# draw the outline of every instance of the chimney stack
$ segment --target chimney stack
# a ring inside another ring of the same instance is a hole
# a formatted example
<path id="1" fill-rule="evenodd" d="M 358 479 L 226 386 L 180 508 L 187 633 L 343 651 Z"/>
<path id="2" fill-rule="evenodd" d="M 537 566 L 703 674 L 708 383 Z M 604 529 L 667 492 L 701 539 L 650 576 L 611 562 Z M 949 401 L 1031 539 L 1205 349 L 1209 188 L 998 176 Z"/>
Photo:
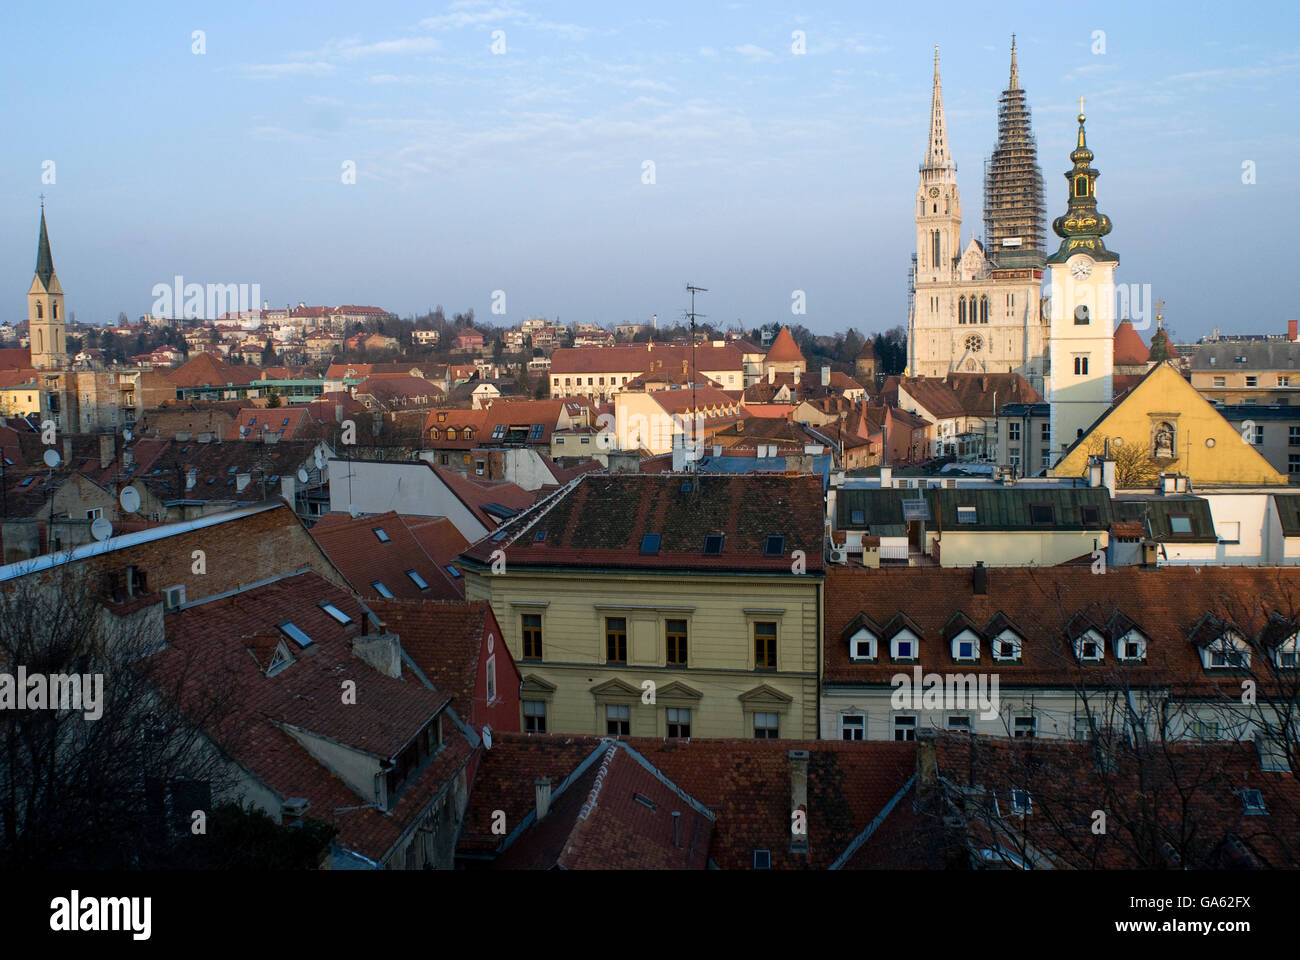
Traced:
<path id="1" fill-rule="evenodd" d="M 672 814 L 673 841 L 674 847 L 680 847 L 680 819 L 681 815 L 679 811 L 673 811 Z"/>
<path id="2" fill-rule="evenodd" d="M 821 369 L 821 386 L 829 389 L 831 376 L 831 367 L 827 365 L 823 365 Z"/>
<path id="3" fill-rule="evenodd" d="M 972 586 L 974 595 L 987 595 L 988 579 L 988 573 L 982 560 L 977 562 L 973 572 Z"/>
<path id="4" fill-rule="evenodd" d="M 809 750 L 789 750 L 790 769 L 792 825 L 791 846 L 792 851 L 808 851 L 808 836 L 807 832 L 808 820 L 807 814 L 808 810 L 807 793 L 809 757 Z M 798 825 L 793 816 L 794 811 L 803 811 L 801 833 L 793 832 Z"/>
<path id="5" fill-rule="evenodd" d="M 551 800 L 551 779 L 544 777 L 537 777 L 535 781 L 536 820 L 541 821 L 547 816 Z"/>
<path id="6" fill-rule="evenodd" d="M 1300 331 L 1298 331 L 1298 326 L 1300 323 L 1297 319 L 1290 319 L 1288 322 L 1288 339 L 1293 342 L 1300 340 Z"/>
<path id="7" fill-rule="evenodd" d="M 773 367 L 769 367 L 767 371 L 768 375 L 767 379 L 769 384 L 774 384 L 775 373 L 775 369 Z"/>

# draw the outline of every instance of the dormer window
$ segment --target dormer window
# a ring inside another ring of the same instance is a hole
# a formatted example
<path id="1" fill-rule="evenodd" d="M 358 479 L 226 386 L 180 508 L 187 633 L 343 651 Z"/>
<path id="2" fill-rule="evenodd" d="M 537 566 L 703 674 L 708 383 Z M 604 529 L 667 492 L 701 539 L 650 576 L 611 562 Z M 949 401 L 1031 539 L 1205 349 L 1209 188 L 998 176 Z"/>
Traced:
<path id="1" fill-rule="evenodd" d="M 1032 807 L 1032 799 L 1029 791 L 1013 789 L 1011 792 L 1011 813 L 1015 816 L 1025 816 L 1031 813 Z"/>
<path id="2" fill-rule="evenodd" d="M 1250 652 L 1239 636 L 1228 632 L 1202 649 L 1203 665 L 1208 669 L 1248 668 L 1250 664 Z"/>
<path id="3" fill-rule="evenodd" d="M 1146 649 L 1147 643 L 1146 638 L 1138 629 L 1132 629 L 1115 639 L 1115 653 L 1117 658 L 1122 661 L 1142 661 L 1146 659 Z"/>
<path id="4" fill-rule="evenodd" d="M 980 645 L 978 637 L 970 630 L 965 630 L 952 638 L 952 656 L 955 661 L 978 661 Z"/>
<path id="5" fill-rule="evenodd" d="M 1082 662 L 1101 662 L 1104 658 L 1105 645 L 1102 637 L 1095 630 L 1089 629 L 1076 638 L 1074 642 L 1075 654 L 1078 660 Z"/>
<path id="6" fill-rule="evenodd" d="M 991 645 L 994 658 L 1000 661 L 1018 661 L 1021 657 L 1021 640 L 1012 630 L 1006 630 L 993 639 Z"/>
<path id="7" fill-rule="evenodd" d="M 893 637 L 891 641 L 891 658 L 896 661 L 909 661 L 916 660 L 919 655 L 919 639 L 909 630 L 905 629 Z"/>
<path id="8" fill-rule="evenodd" d="M 1267 809 L 1261 791 L 1257 788 L 1249 788 L 1241 790 L 1241 798 L 1243 803 L 1244 811 L 1247 815 L 1263 815 L 1267 814 Z"/>
<path id="9" fill-rule="evenodd" d="M 293 662 L 293 658 L 284 642 L 282 640 L 277 646 L 274 652 L 270 663 L 267 668 L 266 673 L 268 677 L 274 676 L 288 666 Z"/>
<path id="10" fill-rule="evenodd" d="M 864 628 L 857 631 L 850 639 L 850 656 L 852 660 L 857 661 L 875 660 L 877 655 L 877 638 L 869 631 Z"/>
<path id="11" fill-rule="evenodd" d="M 1279 644 L 1274 653 L 1275 662 L 1278 667 L 1284 669 L 1295 669 L 1300 666 L 1300 651 L 1298 651 L 1297 643 L 1300 633 L 1293 633 L 1288 639 Z"/>

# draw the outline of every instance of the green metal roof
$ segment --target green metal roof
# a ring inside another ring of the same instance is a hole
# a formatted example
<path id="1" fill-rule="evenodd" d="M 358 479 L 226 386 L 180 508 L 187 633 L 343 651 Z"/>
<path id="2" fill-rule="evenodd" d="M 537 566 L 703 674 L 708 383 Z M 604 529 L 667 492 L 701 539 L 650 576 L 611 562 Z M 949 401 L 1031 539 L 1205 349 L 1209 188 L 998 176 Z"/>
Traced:
<path id="1" fill-rule="evenodd" d="M 926 499 L 930 518 L 926 523 L 927 530 L 970 531 L 1050 530 L 1105 530 L 1113 520 L 1110 496 L 1104 488 L 1066 487 L 986 487 L 903 489 L 841 489 L 837 499 L 837 529 L 867 529 L 872 536 L 902 536 L 906 531 L 902 507 L 903 499 Z M 967 509 L 960 514 L 969 522 L 959 522 L 959 508 L 974 507 L 973 523 Z M 854 522 L 854 511 L 862 511 L 862 522 Z M 1085 507 L 1090 508 L 1085 519 Z"/>
<path id="2" fill-rule="evenodd" d="M 41 281 L 43 286 L 48 289 L 54 270 L 48 236 L 43 204 L 42 205 L 40 232 L 38 246 L 38 256 L 36 268 L 36 275 Z"/>
<path id="3" fill-rule="evenodd" d="M 1203 498 L 1192 496 L 1167 496 L 1116 499 L 1113 503 L 1116 520 L 1145 522 L 1149 517 L 1149 533 L 1155 540 L 1171 542 L 1217 543 L 1218 539 L 1208 501 Z M 1174 533 L 1172 527 L 1172 517 L 1187 517 L 1190 524 L 1190 533 Z"/>

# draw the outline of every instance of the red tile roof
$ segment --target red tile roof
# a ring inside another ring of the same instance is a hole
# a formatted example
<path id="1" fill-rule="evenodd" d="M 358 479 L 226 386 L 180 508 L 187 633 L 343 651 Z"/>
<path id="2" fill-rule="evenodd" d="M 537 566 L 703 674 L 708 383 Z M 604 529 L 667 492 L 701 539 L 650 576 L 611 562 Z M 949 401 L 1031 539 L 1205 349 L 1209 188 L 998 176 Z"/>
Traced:
<path id="1" fill-rule="evenodd" d="M 372 584 L 376 581 L 383 584 L 395 598 L 454 600 L 463 596 L 463 587 L 458 579 L 451 578 L 444 567 L 451 559 L 440 560 L 432 555 L 401 516 L 391 512 L 355 518 L 341 513 L 327 514 L 311 528 L 311 535 L 321 549 L 357 592 L 368 599 L 380 599 L 383 595 Z M 408 574 L 413 569 L 428 585 L 421 589 Z M 383 531 L 389 540 L 382 542 L 375 533 L 376 529 Z M 456 538 L 444 537 L 446 541 L 465 543 L 457 531 Z M 449 521 L 439 520 L 440 524 L 454 528 Z"/>
<path id="2" fill-rule="evenodd" d="M 806 361 L 804 356 L 793 339 L 788 327 L 782 327 L 768 351 L 765 359 L 770 362 L 783 362 Z"/>
<path id="3" fill-rule="evenodd" d="M 652 373 L 660 371 L 690 369 L 691 349 L 688 343 L 651 343 L 645 344 L 592 347 L 558 348 L 551 356 L 550 376 L 571 374 Z M 695 345 L 695 367 L 696 371 L 741 370 L 743 366 L 743 353 L 731 343 L 716 348 L 711 341 Z"/>
<path id="4" fill-rule="evenodd" d="M 1149 358 L 1149 349 L 1128 319 L 1124 319 L 1118 325 L 1113 336 L 1114 346 L 1113 362 L 1117 366 L 1145 365 Z"/>
<path id="5" fill-rule="evenodd" d="M 186 388 L 232 386 L 244 386 L 261 377 L 261 368 L 250 365 L 232 365 L 205 351 L 194 354 L 187 362 L 178 368 L 165 372 L 168 379 L 178 387 Z"/>
<path id="6" fill-rule="evenodd" d="M 403 649 L 437 690 L 451 696 L 453 707 L 467 723 L 473 716 L 473 702 L 484 637 L 490 623 L 499 638 L 500 631 L 487 601 L 439 601 L 402 599 L 369 601 L 369 605 L 389 631 L 398 635 Z"/>

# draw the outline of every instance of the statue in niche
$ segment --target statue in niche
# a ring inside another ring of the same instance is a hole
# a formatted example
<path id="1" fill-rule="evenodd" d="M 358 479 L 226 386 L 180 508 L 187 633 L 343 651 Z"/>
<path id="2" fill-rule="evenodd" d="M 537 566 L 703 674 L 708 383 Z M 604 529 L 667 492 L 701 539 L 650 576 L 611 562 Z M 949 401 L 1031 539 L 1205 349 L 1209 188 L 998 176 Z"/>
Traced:
<path id="1" fill-rule="evenodd" d="M 1169 459 L 1174 459 L 1174 443 L 1175 435 L 1173 425 L 1167 422 L 1161 422 L 1156 426 L 1153 436 L 1152 458 L 1156 460 Z"/>

